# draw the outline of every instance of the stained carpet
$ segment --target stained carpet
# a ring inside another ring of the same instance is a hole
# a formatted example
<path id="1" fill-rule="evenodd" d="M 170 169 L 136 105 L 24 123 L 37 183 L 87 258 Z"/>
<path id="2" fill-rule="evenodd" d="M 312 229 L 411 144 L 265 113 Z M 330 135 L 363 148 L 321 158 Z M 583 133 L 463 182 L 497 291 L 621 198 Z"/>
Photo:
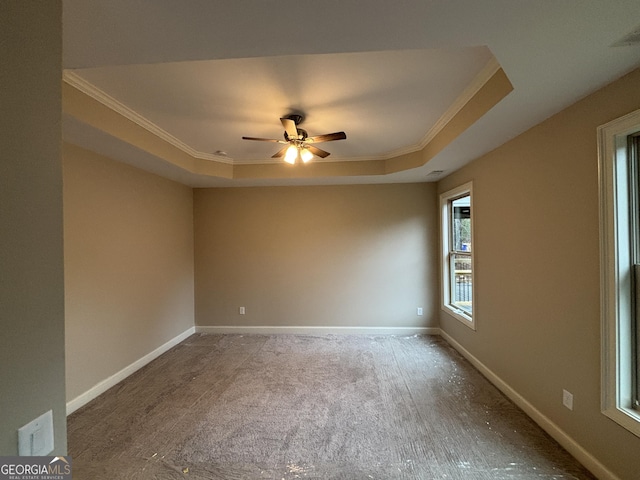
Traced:
<path id="1" fill-rule="evenodd" d="M 438 336 L 377 336 L 213 335 L 195 334 L 70 416 L 68 420 L 69 454 L 73 457 L 74 480 L 153 479 L 286 479 L 458 479 L 470 480 L 529 479 L 591 479 L 595 478 Z"/>

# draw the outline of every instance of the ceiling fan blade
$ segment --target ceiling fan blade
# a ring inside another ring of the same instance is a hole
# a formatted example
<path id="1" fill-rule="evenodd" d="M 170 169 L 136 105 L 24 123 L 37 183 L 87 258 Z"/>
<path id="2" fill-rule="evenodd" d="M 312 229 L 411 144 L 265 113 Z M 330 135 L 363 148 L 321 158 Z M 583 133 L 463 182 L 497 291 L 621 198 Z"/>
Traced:
<path id="1" fill-rule="evenodd" d="M 289 139 L 298 139 L 298 135 L 296 123 L 291 119 L 287 118 L 280 118 L 280 119 Z"/>
<path id="2" fill-rule="evenodd" d="M 319 135 L 307 138 L 306 141 L 316 143 L 318 143 L 345 139 L 347 138 L 345 132 L 336 132 L 328 134 Z"/>
<path id="3" fill-rule="evenodd" d="M 289 148 L 288 145 L 286 146 L 274 154 L 271 158 L 279 158 L 284 156 L 288 148 Z M 286 143 L 288 142 L 283 142 Z"/>
<path id="4" fill-rule="evenodd" d="M 280 143 L 284 144 L 289 142 L 283 141 L 285 140 L 270 139 L 253 137 L 249 137 L 243 136 L 242 139 L 247 140 L 260 141 L 267 142 Z"/>
<path id="5" fill-rule="evenodd" d="M 315 155 L 322 158 L 325 158 L 330 155 L 330 153 L 311 145 L 305 145 L 305 148 Z"/>

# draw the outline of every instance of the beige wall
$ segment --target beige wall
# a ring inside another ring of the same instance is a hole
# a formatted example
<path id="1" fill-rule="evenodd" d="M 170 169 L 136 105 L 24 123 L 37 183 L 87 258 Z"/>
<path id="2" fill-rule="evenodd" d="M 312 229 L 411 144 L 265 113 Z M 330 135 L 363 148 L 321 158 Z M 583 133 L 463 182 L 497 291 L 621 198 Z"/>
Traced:
<path id="1" fill-rule="evenodd" d="M 636 479 L 640 468 L 640 439 L 623 429 L 600 413 L 600 362 L 598 181 L 596 127 L 640 107 L 640 69 L 577 103 L 438 183 L 440 193 L 472 179 L 474 188 L 476 275 L 477 331 L 473 332 L 445 313 L 441 313 L 441 326 L 469 351 L 593 455 L 623 479 Z M 566 410 L 561 404 L 563 387 L 574 394 L 574 411 Z"/>
<path id="2" fill-rule="evenodd" d="M 64 301 L 62 223 L 62 187 L 60 157 L 61 115 L 61 1 L 46 1 L 32 2 L 10 1 L 2 3 L 0 18 L 0 56 L 2 60 L 0 70 L 0 202 L 0 367 L 0 455 L 17 455 L 17 429 L 49 410 L 53 410 L 55 455 L 66 454 L 66 423 L 64 377 Z"/>
<path id="3" fill-rule="evenodd" d="M 437 235 L 435 184 L 421 184 L 213 189 L 198 189 L 194 192 L 196 280 L 196 324 L 204 326 L 346 326 L 397 327 L 436 327 L 437 278 L 435 258 Z M 424 316 L 418 317 L 415 310 L 419 306 L 424 307 Z M 239 306 L 246 306 L 246 316 L 238 315 Z"/>
<path id="4" fill-rule="evenodd" d="M 193 326 L 194 322 L 193 291 L 193 202 L 190 188 L 67 144 L 63 145 L 65 276 L 67 400 L 71 401 L 79 395 Z"/>

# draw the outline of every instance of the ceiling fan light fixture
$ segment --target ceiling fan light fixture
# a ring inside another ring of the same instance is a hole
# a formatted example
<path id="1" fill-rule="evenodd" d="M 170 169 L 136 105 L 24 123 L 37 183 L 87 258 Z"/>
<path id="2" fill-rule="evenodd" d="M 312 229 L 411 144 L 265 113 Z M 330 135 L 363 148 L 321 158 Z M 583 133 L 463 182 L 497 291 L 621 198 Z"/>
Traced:
<path id="1" fill-rule="evenodd" d="M 279 118 L 284 128 L 284 140 L 268 138 L 251 137 L 243 136 L 242 139 L 248 140 L 277 143 L 285 145 L 270 158 L 282 158 L 287 163 L 294 165 L 299 158 L 305 164 L 309 162 L 316 156 L 324 159 L 330 155 L 330 153 L 314 145 L 316 144 L 338 140 L 343 140 L 347 138 L 345 132 L 337 132 L 309 137 L 306 131 L 298 126 L 303 120 L 302 115 L 293 114 L 286 117 Z"/>
<path id="2" fill-rule="evenodd" d="M 308 163 L 313 157 L 313 153 L 312 153 L 306 148 L 301 148 L 300 151 L 300 158 L 302 159 L 303 163 Z"/>
<path id="3" fill-rule="evenodd" d="M 295 145 L 291 144 L 287 149 L 284 157 L 284 161 L 292 165 L 296 163 L 295 162 L 298 156 L 298 149 Z"/>

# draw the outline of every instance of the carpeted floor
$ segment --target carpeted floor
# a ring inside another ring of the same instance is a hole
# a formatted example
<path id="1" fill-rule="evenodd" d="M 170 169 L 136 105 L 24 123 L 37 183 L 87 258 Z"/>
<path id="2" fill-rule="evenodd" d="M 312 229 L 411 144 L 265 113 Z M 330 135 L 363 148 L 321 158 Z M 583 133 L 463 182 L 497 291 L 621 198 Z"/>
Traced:
<path id="1" fill-rule="evenodd" d="M 69 452 L 73 459 L 74 480 L 153 479 L 346 479 L 483 479 L 591 479 L 595 478 L 438 336 L 390 336 L 200 335 L 196 334 L 70 416 L 68 422 Z"/>

